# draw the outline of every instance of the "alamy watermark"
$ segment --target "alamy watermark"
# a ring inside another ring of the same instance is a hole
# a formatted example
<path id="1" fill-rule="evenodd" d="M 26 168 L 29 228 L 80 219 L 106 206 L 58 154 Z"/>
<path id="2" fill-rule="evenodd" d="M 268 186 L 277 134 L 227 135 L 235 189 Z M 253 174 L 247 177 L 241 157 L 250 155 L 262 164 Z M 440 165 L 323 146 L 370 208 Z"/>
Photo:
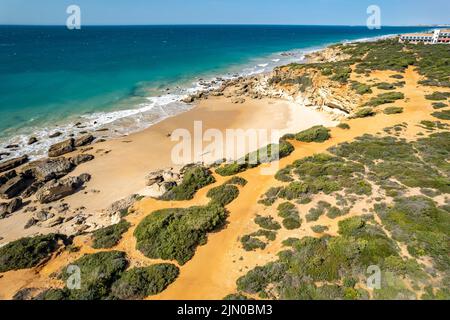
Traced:
<path id="1" fill-rule="evenodd" d="M 77 5 L 71 5 L 67 7 L 66 12 L 69 16 L 67 17 L 66 24 L 67 29 L 72 30 L 80 30 L 81 28 L 81 8 Z"/>
<path id="2" fill-rule="evenodd" d="M 372 30 L 377 29 L 381 29 L 381 23 L 382 25 L 381 16 L 381 8 L 377 5 L 370 5 L 367 9 L 367 13 L 369 16 L 367 19 L 366 24 L 368 29 Z"/>
<path id="3" fill-rule="evenodd" d="M 171 140 L 176 143 L 171 152 L 171 160 L 174 165 L 182 165 L 190 163 L 208 163 L 221 162 L 225 161 L 230 163 L 255 165 L 264 164 L 261 168 L 261 175 L 271 175 L 277 172 L 279 168 L 279 158 L 280 151 L 279 144 L 280 134 L 279 130 L 255 129 L 227 129 L 223 131 L 213 128 L 203 130 L 203 121 L 195 121 L 193 131 L 181 128 L 174 130 L 171 135 Z"/>

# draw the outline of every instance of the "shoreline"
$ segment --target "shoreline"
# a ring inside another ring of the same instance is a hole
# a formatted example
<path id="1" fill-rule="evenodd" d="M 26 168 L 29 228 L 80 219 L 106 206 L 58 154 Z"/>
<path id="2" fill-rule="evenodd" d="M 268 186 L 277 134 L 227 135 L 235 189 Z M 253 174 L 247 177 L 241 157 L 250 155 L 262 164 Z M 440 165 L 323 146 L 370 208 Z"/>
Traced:
<path id="1" fill-rule="evenodd" d="M 99 140 L 123 139 L 129 135 L 143 131 L 167 119 L 184 113 L 196 107 L 192 103 L 182 102 L 187 97 L 207 93 L 232 81 L 270 74 L 276 68 L 295 62 L 305 64 L 309 63 L 307 56 L 320 52 L 333 45 L 375 41 L 395 37 L 395 34 L 341 41 L 301 49 L 297 48 L 285 51 L 275 52 L 263 57 L 255 57 L 255 63 L 249 62 L 240 66 L 241 70 L 234 72 L 230 71 L 224 74 L 208 75 L 208 79 L 199 78 L 193 79 L 190 86 L 170 88 L 170 93 L 157 96 L 147 96 L 148 103 L 137 105 L 135 108 L 80 115 L 73 119 L 67 119 L 64 124 L 53 127 L 46 126 L 35 128 L 35 134 L 23 133 L 4 139 L 0 153 L 0 161 L 4 161 L 25 155 L 29 156 L 31 160 L 38 160 L 46 157 L 47 151 L 51 145 L 65 140 L 75 135 L 92 134 Z M 256 64 L 258 60 L 271 61 L 275 63 L 267 69 L 267 65 Z M 166 115 L 148 113 L 159 108 L 164 111 Z M 31 137 L 35 137 L 39 140 L 36 144 L 28 145 L 28 141 Z M 62 133 L 56 138 L 47 137 L 52 133 Z M 8 145 L 19 145 L 20 148 L 8 149 Z M 248 71 L 253 67 L 261 70 Z M 133 122 L 135 118 L 142 118 L 137 122 Z M 166 101 L 159 105 L 159 100 Z M 286 59 L 271 59 L 275 57 Z"/>

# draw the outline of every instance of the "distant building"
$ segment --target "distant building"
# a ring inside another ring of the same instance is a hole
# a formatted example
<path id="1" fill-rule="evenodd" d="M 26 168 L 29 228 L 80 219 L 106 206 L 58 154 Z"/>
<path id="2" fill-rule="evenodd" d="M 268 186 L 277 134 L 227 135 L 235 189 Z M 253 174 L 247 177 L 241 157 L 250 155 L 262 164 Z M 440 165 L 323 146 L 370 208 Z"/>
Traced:
<path id="1" fill-rule="evenodd" d="M 427 44 L 450 43 L 450 29 L 437 29 L 432 32 L 428 33 L 423 33 L 405 34 L 400 36 L 400 43 L 406 42 L 415 43 L 413 44 L 422 43 Z"/>

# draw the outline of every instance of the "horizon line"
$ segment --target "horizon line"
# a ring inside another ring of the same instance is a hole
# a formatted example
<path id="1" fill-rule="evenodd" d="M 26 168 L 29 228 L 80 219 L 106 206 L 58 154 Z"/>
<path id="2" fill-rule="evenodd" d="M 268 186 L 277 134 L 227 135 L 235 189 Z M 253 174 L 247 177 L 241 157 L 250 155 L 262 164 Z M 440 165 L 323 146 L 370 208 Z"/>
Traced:
<path id="1" fill-rule="evenodd" d="M 216 24 L 212 23 L 180 23 L 166 24 L 160 23 L 162 24 L 86 24 L 81 27 L 116 27 L 139 26 L 326 26 L 357 27 L 368 27 L 363 24 L 359 25 L 347 24 L 270 24 L 272 23 L 267 24 L 261 23 L 262 24 L 252 23 L 239 23 L 235 24 L 219 23 Z M 430 24 L 408 25 L 382 25 L 381 28 L 386 27 L 446 27 L 450 26 L 450 24 L 444 24 Z M 24 26 L 47 27 L 65 27 L 65 24 L 19 24 L 21 23 L 13 24 L 1 24 L 0 22 L 0 26 Z"/>

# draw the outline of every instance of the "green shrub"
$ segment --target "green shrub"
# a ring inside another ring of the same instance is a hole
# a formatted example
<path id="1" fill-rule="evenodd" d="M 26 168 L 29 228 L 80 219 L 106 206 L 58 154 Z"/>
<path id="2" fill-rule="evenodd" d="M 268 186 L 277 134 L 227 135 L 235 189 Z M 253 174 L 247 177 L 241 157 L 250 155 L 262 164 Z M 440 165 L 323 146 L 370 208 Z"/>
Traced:
<path id="1" fill-rule="evenodd" d="M 281 229 L 281 225 L 271 217 L 263 217 L 258 215 L 255 219 L 254 222 L 262 228 L 269 230 L 277 230 Z"/>
<path id="2" fill-rule="evenodd" d="M 405 243 L 410 254 L 415 257 L 420 257 L 427 256 L 432 257 L 436 267 L 440 270 L 447 270 L 450 266 L 450 248 L 448 245 L 450 238 L 448 231 L 450 230 L 450 217 L 447 212 L 437 208 L 434 201 L 426 197 L 417 196 L 415 197 L 407 197 L 395 199 L 394 205 L 389 207 L 385 204 L 380 204 L 375 207 L 377 213 L 388 230 L 391 231 L 393 238 L 401 242 Z"/>
<path id="3" fill-rule="evenodd" d="M 450 120 L 450 110 L 445 110 L 441 111 L 432 113 L 432 116 L 442 120 Z"/>
<path id="4" fill-rule="evenodd" d="M 134 268 L 123 273 L 119 279 L 112 285 L 112 297 L 123 300 L 133 300 L 142 299 L 148 296 L 155 295 L 163 291 L 178 277 L 179 273 L 178 267 L 172 264 L 163 263 L 165 264 L 156 264 L 148 267 Z"/>
<path id="5" fill-rule="evenodd" d="M 257 249 L 262 249 L 262 250 L 266 248 L 266 244 L 264 242 L 257 238 L 253 237 L 250 235 L 246 235 L 241 238 L 241 243 L 245 251 L 254 251 Z"/>
<path id="6" fill-rule="evenodd" d="M 236 176 L 228 180 L 225 184 L 237 185 L 240 186 L 244 187 L 248 182 L 244 178 Z"/>
<path id="7" fill-rule="evenodd" d="M 374 116 L 376 114 L 372 108 L 361 108 L 363 109 L 359 109 L 354 115 L 354 118 L 362 118 Z"/>
<path id="8" fill-rule="evenodd" d="M 288 202 L 283 202 L 285 203 L 280 204 L 277 209 L 280 217 L 284 219 L 283 220 L 282 222 L 284 227 L 288 230 L 292 230 L 297 229 L 301 227 L 301 222 L 302 222 L 297 209 L 292 203 Z"/>
<path id="9" fill-rule="evenodd" d="M 134 233 L 137 240 L 137 249 L 143 253 L 146 257 L 154 259 L 175 260 L 182 265 L 191 259 L 195 252 L 196 247 L 206 243 L 207 237 L 207 233 L 215 230 L 224 225 L 227 215 L 226 209 L 216 203 L 210 203 L 209 205 L 201 207 L 192 207 L 184 209 L 165 209 L 154 212 L 145 218 L 137 227 Z"/>
<path id="10" fill-rule="evenodd" d="M 220 205 L 220 206 L 224 206 L 227 205 L 237 198 L 239 194 L 239 190 L 236 186 L 227 184 L 225 184 L 218 187 L 213 188 L 208 191 L 207 196 L 209 198 L 214 202 Z"/>
<path id="11" fill-rule="evenodd" d="M 350 129 L 350 125 L 349 125 L 346 123 L 340 123 L 337 127 L 341 129 L 348 130 Z"/>
<path id="12" fill-rule="evenodd" d="M 231 294 L 224 297 L 223 300 L 235 301 L 244 300 L 252 300 L 254 299 L 250 299 L 246 296 L 242 294 Z"/>
<path id="13" fill-rule="evenodd" d="M 323 142 L 331 138 L 330 131 L 329 129 L 324 127 L 325 126 L 314 126 L 314 127 L 298 133 L 296 135 L 296 140 L 304 142 Z"/>
<path id="14" fill-rule="evenodd" d="M 390 92 L 386 93 L 380 94 L 378 96 L 371 99 L 367 104 L 369 106 L 375 107 L 380 105 L 392 103 L 398 100 L 404 99 L 405 97 L 403 93 L 397 92 Z"/>
<path id="15" fill-rule="evenodd" d="M 404 79 L 404 76 L 400 74 L 396 74 L 391 76 L 390 77 L 390 78 L 397 79 Z"/>
<path id="16" fill-rule="evenodd" d="M 254 152 L 248 154 L 244 157 L 234 162 L 226 164 L 216 169 L 216 173 L 222 176 L 231 176 L 247 170 L 258 166 L 262 163 L 267 163 L 281 159 L 290 155 L 294 151 L 294 147 L 288 142 L 280 138 L 280 144 L 271 144 Z"/>
<path id="17" fill-rule="evenodd" d="M 172 201 L 176 201 L 191 200 L 196 192 L 200 189 L 206 186 L 215 182 L 215 178 L 212 176 L 211 171 L 201 166 L 193 166 L 195 167 L 188 168 L 184 174 L 182 182 L 177 186 L 174 187 L 161 196 L 161 200 Z"/>
<path id="18" fill-rule="evenodd" d="M 395 86 L 392 84 L 384 82 L 377 84 L 377 88 L 381 90 L 391 90 L 395 89 Z"/>
<path id="19" fill-rule="evenodd" d="M 434 110 L 435 109 L 440 109 L 444 108 L 448 106 L 446 103 L 438 102 L 432 104 Z"/>
<path id="20" fill-rule="evenodd" d="M 434 93 L 427 95 L 424 97 L 428 100 L 438 101 L 441 100 L 446 100 L 450 97 L 450 93 L 444 92 L 434 92 Z"/>
<path id="21" fill-rule="evenodd" d="M 314 232 L 319 234 L 324 233 L 324 232 L 329 230 L 330 229 L 326 226 L 318 225 L 315 226 L 313 226 L 312 225 L 311 230 Z"/>
<path id="22" fill-rule="evenodd" d="M 128 230 L 131 225 L 128 221 L 122 219 L 119 223 L 96 231 L 93 234 L 93 243 L 92 247 L 96 249 L 104 249 L 111 248 L 118 244 L 123 234 Z"/>
<path id="23" fill-rule="evenodd" d="M 361 83 L 355 81 L 355 82 L 352 83 L 352 89 L 357 93 L 361 95 L 368 94 L 372 93 L 373 92 L 370 86 L 365 84 Z"/>
<path id="24" fill-rule="evenodd" d="M 401 107 L 396 107 L 392 106 L 394 107 L 388 107 L 384 109 L 384 113 L 388 115 L 397 114 L 403 113 L 404 109 Z"/>
<path id="25" fill-rule="evenodd" d="M 0 248 L 0 273 L 12 270 L 26 269 L 34 267 L 47 258 L 50 257 L 51 253 L 58 249 L 60 240 L 65 240 L 65 236 L 54 234 L 23 238 L 9 243 L 6 245 Z"/>
<path id="26" fill-rule="evenodd" d="M 119 278 L 121 274 L 126 268 L 128 264 L 124 252 L 116 251 L 108 251 L 85 255 L 65 268 L 61 276 L 65 282 L 72 275 L 70 267 L 75 266 L 80 268 L 81 289 L 71 290 L 65 289 L 65 293 L 66 299 L 73 300 L 93 300 L 106 299 L 110 297 L 110 293 L 111 285 Z"/>

